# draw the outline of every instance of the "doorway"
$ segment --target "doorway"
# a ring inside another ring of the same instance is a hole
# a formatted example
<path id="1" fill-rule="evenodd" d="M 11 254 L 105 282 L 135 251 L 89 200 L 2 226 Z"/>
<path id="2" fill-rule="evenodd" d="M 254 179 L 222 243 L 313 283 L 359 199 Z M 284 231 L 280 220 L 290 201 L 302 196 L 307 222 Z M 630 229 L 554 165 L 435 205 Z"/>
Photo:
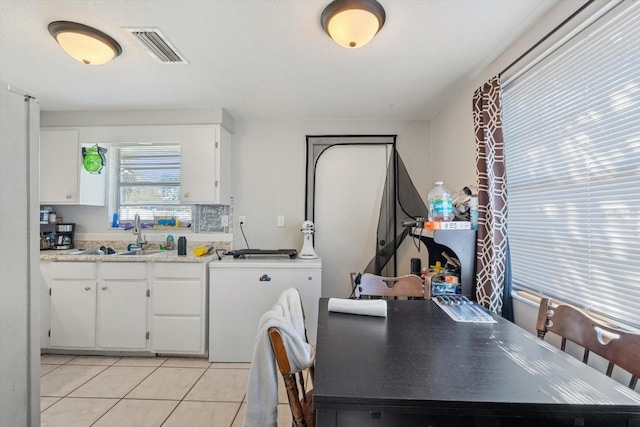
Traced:
<path id="1" fill-rule="evenodd" d="M 347 298 L 351 293 L 350 272 L 363 272 L 386 242 L 378 240 L 379 227 L 385 228 L 384 235 L 395 235 L 395 201 L 394 180 L 387 179 L 388 174 L 395 176 L 395 136 L 307 136 L 307 166 L 306 219 L 313 221 L 315 225 L 314 247 L 323 260 L 322 285 L 322 296 Z M 395 276 L 395 255 L 384 265 L 382 275 Z"/>

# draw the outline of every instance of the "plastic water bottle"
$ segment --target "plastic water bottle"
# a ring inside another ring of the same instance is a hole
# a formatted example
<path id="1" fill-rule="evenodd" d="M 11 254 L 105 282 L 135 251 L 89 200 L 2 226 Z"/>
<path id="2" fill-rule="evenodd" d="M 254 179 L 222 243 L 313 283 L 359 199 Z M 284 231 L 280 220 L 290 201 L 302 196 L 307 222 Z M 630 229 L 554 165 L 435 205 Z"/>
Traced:
<path id="1" fill-rule="evenodd" d="M 478 229 L 478 197 L 476 196 L 472 196 L 469 203 L 471 228 L 475 230 Z"/>
<path id="2" fill-rule="evenodd" d="M 429 207 L 428 220 L 434 222 L 451 221 L 454 217 L 451 195 L 447 189 L 444 186 L 442 181 L 435 182 L 435 187 L 428 193 L 428 203 Z"/>

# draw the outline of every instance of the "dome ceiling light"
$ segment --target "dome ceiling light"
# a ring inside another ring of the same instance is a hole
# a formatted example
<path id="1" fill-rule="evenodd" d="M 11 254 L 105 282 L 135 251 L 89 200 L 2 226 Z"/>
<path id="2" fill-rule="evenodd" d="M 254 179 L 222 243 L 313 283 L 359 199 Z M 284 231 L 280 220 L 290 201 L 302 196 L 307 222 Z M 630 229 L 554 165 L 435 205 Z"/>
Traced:
<path id="1" fill-rule="evenodd" d="M 92 65 L 100 65 L 108 62 L 122 53 L 122 48 L 112 37 L 94 28 L 78 23 L 66 21 L 56 21 L 49 24 L 48 29 L 51 34 L 65 51 L 73 58 L 85 64 Z"/>
<path id="2" fill-rule="evenodd" d="M 321 24 L 324 30 L 335 42 L 344 47 L 352 49 L 361 47 L 367 44 L 377 33 L 384 25 L 386 17 L 385 11 L 381 4 L 375 0 L 335 0 L 326 7 L 321 16 Z"/>

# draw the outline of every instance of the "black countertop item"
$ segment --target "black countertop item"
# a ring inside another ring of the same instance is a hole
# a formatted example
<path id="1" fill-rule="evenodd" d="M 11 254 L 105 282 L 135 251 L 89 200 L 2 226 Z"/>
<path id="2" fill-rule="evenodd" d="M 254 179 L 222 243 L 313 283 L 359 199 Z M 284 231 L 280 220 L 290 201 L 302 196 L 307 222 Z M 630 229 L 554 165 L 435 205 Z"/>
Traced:
<path id="1" fill-rule="evenodd" d="M 497 316 L 497 324 L 488 324 L 455 322 L 432 301 L 388 301 L 388 318 L 383 318 L 327 312 L 327 300 L 320 300 L 314 392 L 314 406 L 318 411 L 318 425 L 370 425 L 362 420 L 372 420 L 372 426 L 414 425 L 407 417 L 396 420 L 384 414 L 416 414 L 422 425 L 428 417 L 432 425 L 473 425 L 472 418 L 491 416 L 503 421 L 541 417 L 551 422 L 547 424 L 537 422 L 530 425 L 558 425 L 560 419 L 573 423 L 578 419 L 594 417 L 601 420 L 625 419 L 620 425 L 640 425 L 640 395 L 519 327 Z M 348 418 L 349 411 L 362 411 L 362 418 Z M 608 422 L 604 424 L 585 423 L 584 425 L 616 425 Z M 447 423 L 452 417 L 461 422 Z"/>

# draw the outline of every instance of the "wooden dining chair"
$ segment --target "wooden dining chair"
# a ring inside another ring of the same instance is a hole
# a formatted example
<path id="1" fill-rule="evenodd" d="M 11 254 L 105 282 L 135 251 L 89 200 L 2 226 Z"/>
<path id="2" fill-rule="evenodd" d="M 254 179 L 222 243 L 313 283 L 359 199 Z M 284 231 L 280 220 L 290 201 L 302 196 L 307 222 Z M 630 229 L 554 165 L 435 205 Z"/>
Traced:
<path id="1" fill-rule="evenodd" d="M 562 337 L 561 350 L 565 351 L 567 340 L 575 343 L 584 348 L 583 362 L 587 363 L 590 352 L 595 353 L 609 362 L 606 375 L 611 377 L 614 366 L 620 367 L 632 375 L 629 385 L 630 389 L 635 389 L 640 372 L 640 334 L 633 333 L 614 328 L 594 319 L 582 311 L 569 305 L 561 304 L 552 304 L 551 299 L 543 298 L 540 304 L 536 327 L 539 337 L 543 340 L 547 332 L 552 332 Z"/>
<path id="2" fill-rule="evenodd" d="M 286 390 L 292 417 L 292 427 L 315 427 L 316 423 L 316 417 L 315 412 L 312 406 L 313 393 L 313 389 L 306 390 L 304 376 L 304 372 L 293 373 L 286 348 L 283 342 L 282 336 L 278 328 L 272 327 L 267 330 L 278 368 L 283 378 Z M 314 373 L 314 366 L 309 367 L 310 382 L 313 383 Z M 305 317 L 302 302 L 300 300 L 303 316 Z M 306 338 L 306 328 L 305 330 L 305 340 Z"/>
<path id="3" fill-rule="evenodd" d="M 354 292 L 355 297 L 359 299 L 363 296 L 372 297 L 399 297 L 428 298 L 428 293 L 425 297 L 425 289 L 423 281 L 421 277 L 414 275 L 407 275 L 399 277 L 386 277 L 365 273 L 360 275 L 357 273 L 351 273 L 352 288 Z"/>

